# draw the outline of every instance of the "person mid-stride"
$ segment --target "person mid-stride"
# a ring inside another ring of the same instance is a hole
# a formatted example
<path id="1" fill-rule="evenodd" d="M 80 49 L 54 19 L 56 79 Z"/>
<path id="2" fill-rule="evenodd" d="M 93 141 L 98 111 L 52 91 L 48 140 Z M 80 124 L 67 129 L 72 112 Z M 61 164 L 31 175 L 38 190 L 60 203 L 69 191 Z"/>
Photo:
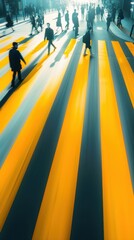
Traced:
<path id="1" fill-rule="evenodd" d="M 20 52 L 17 50 L 18 46 L 18 43 L 17 42 L 13 42 L 12 44 L 13 46 L 11 50 L 9 52 L 9 61 L 11 69 L 13 72 L 13 74 L 11 86 L 14 87 L 15 85 L 15 80 L 17 72 L 18 74 L 18 78 L 20 82 L 22 81 L 21 72 L 21 67 L 22 69 L 21 63 L 21 59 L 26 65 L 26 63 Z"/>
<path id="2" fill-rule="evenodd" d="M 91 58 L 93 55 L 90 43 L 91 38 L 90 37 L 90 30 L 89 28 L 83 37 L 83 43 L 85 43 L 85 47 L 84 54 L 82 55 L 86 56 L 88 54 L 86 52 L 88 48 L 90 50 L 90 54 Z"/>
<path id="3" fill-rule="evenodd" d="M 54 36 L 54 32 L 52 28 L 50 28 L 50 23 L 47 23 L 47 28 L 45 30 L 44 41 L 47 37 L 48 43 L 48 55 L 50 55 L 50 47 L 51 45 L 54 47 L 54 51 L 56 49 L 55 45 L 53 43 Z"/>

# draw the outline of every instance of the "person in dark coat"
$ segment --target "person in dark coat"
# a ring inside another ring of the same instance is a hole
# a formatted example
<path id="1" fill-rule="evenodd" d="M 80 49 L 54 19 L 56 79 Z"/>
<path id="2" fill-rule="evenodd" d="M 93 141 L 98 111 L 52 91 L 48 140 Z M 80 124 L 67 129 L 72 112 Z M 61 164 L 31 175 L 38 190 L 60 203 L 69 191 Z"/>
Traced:
<path id="1" fill-rule="evenodd" d="M 44 41 L 47 37 L 48 43 L 48 56 L 50 53 L 50 47 L 51 45 L 55 48 L 53 49 L 56 49 L 55 45 L 53 43 L 54 36 L 54 32 L 52 28 L 50 28 L 50 23 L 47 23 L 47 28 L 45 30 Z"/>
<path id="2" fill-rule="evenodd" d="M 117 17 L 117 25 L 120 29 L 122 26 L 122 19 L 124 19 L 124 17 L 122 9 L 120 9 Z"/>
<path id="3" fill-rule="evenodd" d="M 88 54 L 86 52 L 88 48 L 90 50 L 90 54 L 91 58 L 93 55 L 90 42 L 91 40 L 90 34 L 90 30 L 89 28 L 83 37 L 83 43 L 85 43 L 84 57 L 85 56 Z"/>
<path id="4" fill-rule="evenodd" d="M 112 8 L 112 21 L 115 22 L 116 11 L 116 7 L 114 5 Z"/>
<path id="5" fill-rule="evenodd" d="M 107 29 L 107 31 L 109 31 L 109 29 L 112 19 L 110 14 L 109 13 L 106 19 Z"/>
<path id="6" fill-rule="evenodd" d="M 72 18 L 73 26 L 73 30 L 75 30 L 75 25 L 74 27 L 75 23 L 75 18 L 77 17 L 77 13 L 75 8 L 74 11 L 72 14 Z"/>
<path id="7" fill-rule="evenodd" d="M 65 14 L 65 17 L 66 25 L 65 27 L 68 31 L 69 27 L 69 11 L 67 10 Z"/>
<path id="8" fill-rule="evenodd" d="M 18 77 L 19 81 L 22 81 L 21 72 L 21 67 L 22 69 L 21 63 L 21 59 L 26 65 L 26 63 L 20 52 L 17 50 L 18 46 L 18 43 L 17 42 L 13 42 L 12 44 L 13 46 L 11 50 L 9 52 L 9 61 L 11 69 L 13 72 L 13 76 L 11 86 L 14 87 L 15 85 L 15 81 L 16 75 L 18 72 Z"/>
<path id="9" fill-rule="evenodd" d="M 78 14 L 77 12 L 74 18 L 74 25 L 75 33 L 75 37 L 76 39 L 79 34 L 78 31 L 79 33 L 79 23 Z"/>
<path id="10" fill-rule="evenodd" d="M 6 18 L 7 23 L 6 26 L 7 28 L 11 28 L 12 30 L 13 31 L 14 31 L 13 26 L 13 21 L 9 13 L 7 13 Z"/>
<path id="11" fill-rule="evenodd" d="M 56 21 L 57 30 L 57 32 L 60 27 L 62 32 L 63 32 L 63 31 L 61 19 L 61 14 L 62 13 L 58 12 L 57 23 Z"/>

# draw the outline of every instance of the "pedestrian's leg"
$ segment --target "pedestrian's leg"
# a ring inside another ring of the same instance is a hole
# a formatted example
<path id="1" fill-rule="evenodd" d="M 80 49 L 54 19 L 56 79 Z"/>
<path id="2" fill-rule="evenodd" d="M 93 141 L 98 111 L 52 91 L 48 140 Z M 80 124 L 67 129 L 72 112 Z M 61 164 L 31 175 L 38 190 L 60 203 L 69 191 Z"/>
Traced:
<path id="1" fill-rule="evenodd" d="M 75 27 L 75 37 L 77 37 L 78 29 L 79 28 Z"/>
<path id="2" fill-rule="evenodd" d="M 50 53 L 50 49 L 51 41 L 49 39 L 48 44 L 48 56 Z"/>
<path id="3" fill-rule="evenodd" d="M 56 48 L 56 47 L 53 43 L 52 41 L 51 44 L 54 48 L 55 50 Z"/>
<path id="4" fill-rule="evenodd" d="M 18 73 L 18 78 L 20 82 L 22 81 L 21 70 L 19 70 Z"/>
<path id="5" fill-rule="evenodd" d="M 15 83 L 16 72 L 14 71 L 13 70 L 12 83 L 11 81 L 11 86 L 14 87 Z"/>
<path id="6" fill-rule="evenodd" d="M 30 35 L 32 35 L 33 30 L 34 26 L 32 24 L 31 33 Z"/>

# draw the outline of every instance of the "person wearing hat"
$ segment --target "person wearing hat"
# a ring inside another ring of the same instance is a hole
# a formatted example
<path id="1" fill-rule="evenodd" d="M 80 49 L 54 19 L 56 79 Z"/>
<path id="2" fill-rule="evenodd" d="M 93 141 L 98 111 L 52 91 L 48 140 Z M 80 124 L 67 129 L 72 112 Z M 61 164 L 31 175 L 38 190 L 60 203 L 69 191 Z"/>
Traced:
<path id="1" fill-rule="evenodd" d="M 11 50 L 9 52 L 9 60 L 11 71 L 13 71 L 13 75 L 11 85 L 13 88 L 15 85 L 15 81 L 16 75 L 18 72 L 18 78 L 20 82 L 22 81 L 21 72 L 22 67 L 21 64 L 21 59 L 26 65 L 26 62 L 25 61 L 18 49 L 18 44 L 17 42 L 13 42 L 12 44 L 13 46 Z"/>

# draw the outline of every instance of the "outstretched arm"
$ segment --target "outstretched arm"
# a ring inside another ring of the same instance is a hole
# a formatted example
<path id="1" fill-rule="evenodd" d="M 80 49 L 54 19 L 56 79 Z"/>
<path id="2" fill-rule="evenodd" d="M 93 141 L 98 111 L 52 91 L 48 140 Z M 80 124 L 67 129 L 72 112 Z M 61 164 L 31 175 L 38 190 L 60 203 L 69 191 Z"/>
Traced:
<path id="1" fill-rule="evenodd" d="M 21 54 L 20 52 L 20 58 L 26 65 L 26 62 L 22 55 Z"/>

